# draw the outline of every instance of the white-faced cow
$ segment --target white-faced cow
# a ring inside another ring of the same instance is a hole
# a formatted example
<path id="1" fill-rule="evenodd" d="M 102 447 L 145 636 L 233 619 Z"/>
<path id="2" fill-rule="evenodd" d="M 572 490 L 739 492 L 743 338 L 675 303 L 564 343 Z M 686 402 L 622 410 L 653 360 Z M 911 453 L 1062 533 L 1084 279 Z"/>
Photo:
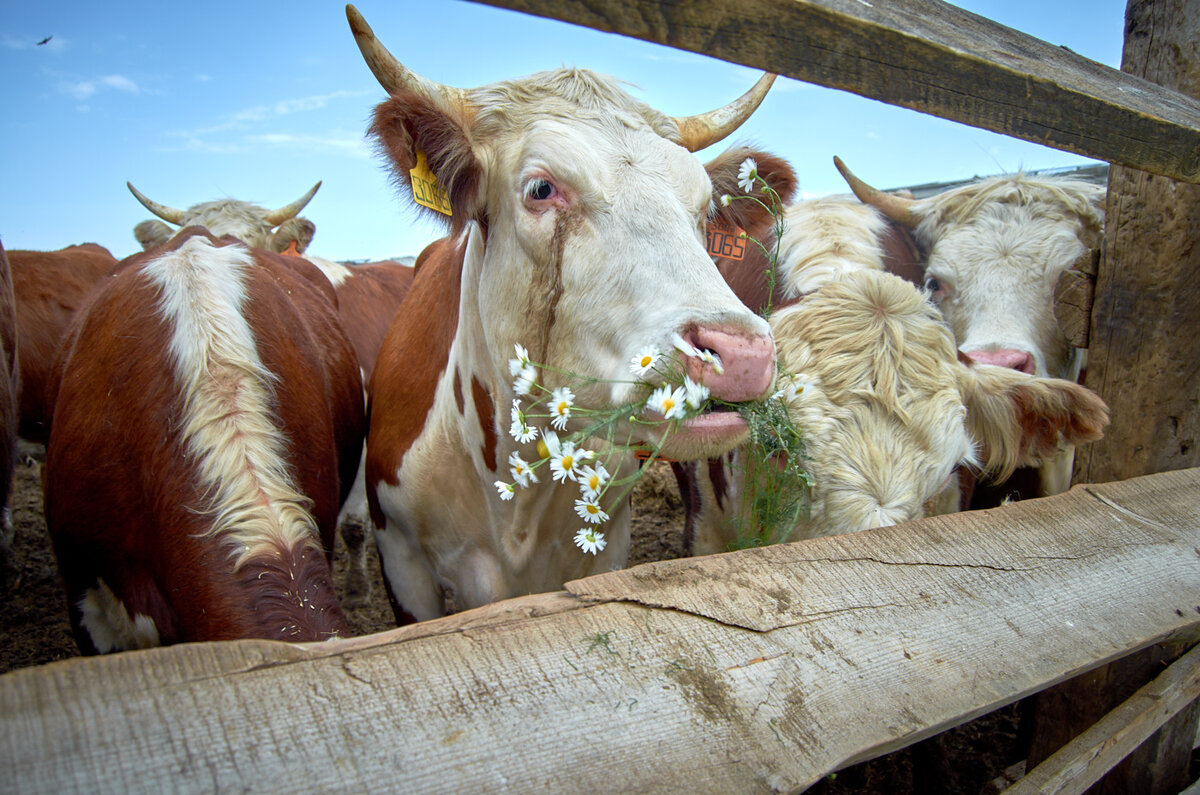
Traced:
<path id="1" fill-rule="evenodd" d="M 1077 443 L 1097 438 L 1107 416 L 1103 403 L 1088 390 L 1063 380 L 1037 378 L 1005 369 L 976 367 L 958 357 L 951 332 L 925 294 L 909 281 L 887 272 L 887 223 L 874 209 L 850 199 L 832 198 L 796 203 L 786 210 L 778 270 L 780 308 L 771 315 L 780 370 L 795 378 L 780 378 L 781 398 L 805 442 L 805 466 L 813 480 L 810 509 L 789 530 L 791 539 L 852 532 L 958 509 L 955 470 L 965 462 L 1005 477 L 1016 465 L 1032 463 L 1054 454 L 1061 439 Z M 694 551 L 703 554 L 722 551 L 758 529 L 743 500 L 747 488 L 745 448 L 731 456 L 732 465 L 691 471 L 697 487 L 691 506 L 698 508 Z M 741 268 L 761 270 L 767 263 L 748 259 L 740 263 L 720 263 L 727 274 Z"/>
<path id="2" fill-rule="evenodd" d="M 19 581 L 19 571 L 12 556 L 11 548 L 13 533 L 9 503 L 14 475 L 18 426 L 20 373 L 18 360 L 17 321 L 14 305 L 14 294 L 9 261 L 2 244 L 0 244 L 0 592 L 6 591 Z"/>
<path id="3" fill-rule="evenodd" d="M 81 650 L 91 653 L 186 641 L 255 637 L 294 641 L 321 640 L 347 632 L 327 564 L 337 515 L 359 461 L 365 422 L 357 361 L 339 323 L 332 287 L 314 266 L 299 258 L 281 257 L 188 227 L 162 247 L 128 258 L 74 320 L 49 385 L 53 413 L 44 469 L 46 520 L 67 592 L 72 624 Z"/>
<path id="4" fill-rule="evenodd" d="M 307 219 L 297 217 L 321 186 L 321 182 L 316 183 L 305 195 L 283 207 L 271 211 L 251 202 L 229 199 L 200 203 L 183 210 L 160 204 L 149 199 L 127 182 L 127 187 L 139 202 L 158 217 L 179 227 L 194 226 L 203 227 L 217 237 L 233 236 L 251 247 L 281 253 L 304 253 L 315 232 L 315 225 Z M 146 220 L 135 226 L 134 235 L 145 251 L 162 244 L 178 232 L 160 221 Z"/>
<path id="5" fill-rule="evenodd" d="M 1103 235 L 1105 187 L 1073 179 L 1037 177 L 1018 174 L 986 179 L 919 200 L 885 194 L 860 181 L 836 157 L 834 161 L 858 197 L 898 222 L 910 226 L 926 255 L 924 267 L 933 299 L 952 328 L 960 351 L 977 363 L 1005 367 L 1036 375 L 1077 380 L 1084 352 L 1073 347 L 1058 326 L 1053 309 L 1053 287 L 1062 273 L 1099 246 Z M 1043 496 L 1065 491 L 1070 482 L 1073 448 L 1065 444 L 1060 453 L 1037 470 L 1036 486 L 1020 496 Z"/>
<path id="6" fill-rule="evenodd" d="M 46 402 L 46 384 L 59 347 L 74 314 L 115 268 L 118 262 L 106 248 L 92 242 L 51 251 L 14 250 L 8 251 L 15 304 L 20 372 L 20 435 L 27 440 L 45 444 L 48 434 L 46 423 L 49 412 Z"/>
<path id="7" fill-rule="evenodd" d="M 732 402 L 758 398 L 771 389 L 775 353 L 766 323 L 736 300 L 705 251 L 705 222 L 722 209 L 713 202 L 712 180 L 691 153 L 727 136 L 753 111 L 769 86 L 771 75 L 731 106 L 705 116 L 674 120 L 630 97 L 614 79 L 571 67 L 469 90 L 446 88 L 413 74 L 381 46 L 353 6 L 347 12 L 364 58 L 391 97 L 378 107 L 370 130 L 403 184 L 424 163 L 449 196 L 451 235 L 427 248 L 418 260 L 413 285 L 386 338 L 371 383 L 366 485 L 383 567 L 399 620 L 426 619 L 443 614 L 447 592 L 464 609 L 521 593 L 559 589 L 565 580 L 625 565 L 629 549 L 629 501 L 608 505 L 607 547 L 592 556 L 575 548 L 577 489 L 559 487 L 548 473 L 506 502 L 497 498 L 494 480 L 510 480 L 509 456 L 537 459 L 533 443 L 519 444 L 507 432 L 515 393 L 509 364 L 516 343 L 526 347 L 546 386 L 564 385 L 569 372 L 598 379 L 576 388 L 577 405 L 601 409 L 629 404 L 645 389 L 630 382 L 628 363 L 645 345 L 672 352 L 677 339 L 721 359 L 723 375 L 708 357 L 690 356 L 680 364 L 718 398 Z M 670 435 L 663 453 L 685 458 L 719 454 L 745 439 L 746 425 L 735 412 L 696 416 Z M 621 423 L 637 440 L 656 445 L 668 431 L 666 422 Z"/>

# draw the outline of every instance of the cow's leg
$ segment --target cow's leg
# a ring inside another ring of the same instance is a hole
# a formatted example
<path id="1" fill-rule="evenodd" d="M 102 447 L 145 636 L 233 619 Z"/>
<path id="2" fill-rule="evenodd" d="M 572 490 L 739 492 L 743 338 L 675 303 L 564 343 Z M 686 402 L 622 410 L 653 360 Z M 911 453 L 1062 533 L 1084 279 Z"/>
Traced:
<path id="1" fill-rule="evenodd" d="M 426 558 L 414 541 L 410 541 L 403 530 L 388 521 L 384 528 L 375 528 L 375 539 L 384 579 L 390 596 L 397 623 L 401 625 L 444 616 L 442 594 Z"/>
<path id="2" fill-rule="evenodd" d="M 345 546 L 348 562 L 342 602 L 345 608 L 356 609 L 365 605 L 370 596 L 371 584 L 367 571 L 366 540 L 371 527 L 365 491 L 365 448 L 355 481 L 339 515 L 338 530 Z"/>

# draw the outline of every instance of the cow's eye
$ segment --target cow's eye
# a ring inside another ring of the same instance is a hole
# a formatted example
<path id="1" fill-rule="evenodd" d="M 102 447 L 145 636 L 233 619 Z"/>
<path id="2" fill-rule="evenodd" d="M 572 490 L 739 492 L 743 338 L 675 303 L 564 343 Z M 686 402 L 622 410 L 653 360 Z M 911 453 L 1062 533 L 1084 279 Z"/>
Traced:
<path id="1" fill-rule="evenodd" d="M 945 289 L 939 280 L 935 277 L 930 276 L 925 279 L 925 289 L 929 291 L 935 299 L 941 299 L 945 294 Z"/>
<path id="2" fill-rule="evenodd" d="M 529 198 L 540 201 L 548 199 L 554 194 L 554 187 L 549 181 L 542 179 L 537 179 L 527 185 L 526 194 Z"/>

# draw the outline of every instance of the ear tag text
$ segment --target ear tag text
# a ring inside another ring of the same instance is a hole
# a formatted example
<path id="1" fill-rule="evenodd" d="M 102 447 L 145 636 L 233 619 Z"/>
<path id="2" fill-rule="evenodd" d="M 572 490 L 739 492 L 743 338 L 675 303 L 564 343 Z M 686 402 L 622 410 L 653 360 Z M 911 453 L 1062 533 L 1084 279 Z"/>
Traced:
<path id="1" fill-rule="evenodd" d="M 710 256 L 739 261 L 744 259 L 746 251 L 746 241 L 745 232 L 739 227 L 729 225 L 715 219 L 707 224 L 707 250 Z"/>
<path id="2" fill-rule="evenodd" d="M 448 193 L 445 188 L 439 184 L 436 177 L 429 167 L 424 152 L 417 150 L 417 163 L 410 171 L 410 179 L 414 200 L 419 204 L 449 216 L 453 215 Z"/>

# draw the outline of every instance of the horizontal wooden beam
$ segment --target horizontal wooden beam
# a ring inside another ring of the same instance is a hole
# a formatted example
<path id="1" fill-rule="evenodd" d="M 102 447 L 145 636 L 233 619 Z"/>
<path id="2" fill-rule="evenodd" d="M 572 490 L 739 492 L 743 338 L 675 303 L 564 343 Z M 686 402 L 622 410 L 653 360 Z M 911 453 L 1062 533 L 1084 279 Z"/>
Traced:
<path id="1" fill-rule="evenodd" d="M 936 0 L 893 0 L 869 3 L 858 0 L 714 0 L 707 2 L 656 0 L 478 0 L 485 3 L 667 45 L 861 95 L 1032 142 L 1186 181 L 1200 183 L 1200 102 Z"/>
<path id="2" fill-rule="evenodd" d="M 1157 677 L 1085 732 L 1052 755 L 1005 791 L 1005 795 L 1034 795 L 1038 793 L 1056 793 L 1060 795 L 1077 795 L 1086 791 L 1127 756 L 1135 750 L 1170 719 L 1200 698 L 1200 646 L 1196 646 Z"/>
<path id="3" fill-rule="evenodd" d="M 265 641 L 195 644 L 55 663 L 0 675 L 0 770 L 7 771 L 6 792 L 221 791 L 248 789 L 459 791 L 778 791 L 805 787 L 837 768 L 894 750 L 1165 637 L 1200 629 L 1200 470 L 1185 470 L 1111 484 L 1080 486 L 1061 496 L 848 535 L 706 557 L 654 563 L 569 583 L 565 592 L 522 598 L 372 636 L 301 647 Z"/>

